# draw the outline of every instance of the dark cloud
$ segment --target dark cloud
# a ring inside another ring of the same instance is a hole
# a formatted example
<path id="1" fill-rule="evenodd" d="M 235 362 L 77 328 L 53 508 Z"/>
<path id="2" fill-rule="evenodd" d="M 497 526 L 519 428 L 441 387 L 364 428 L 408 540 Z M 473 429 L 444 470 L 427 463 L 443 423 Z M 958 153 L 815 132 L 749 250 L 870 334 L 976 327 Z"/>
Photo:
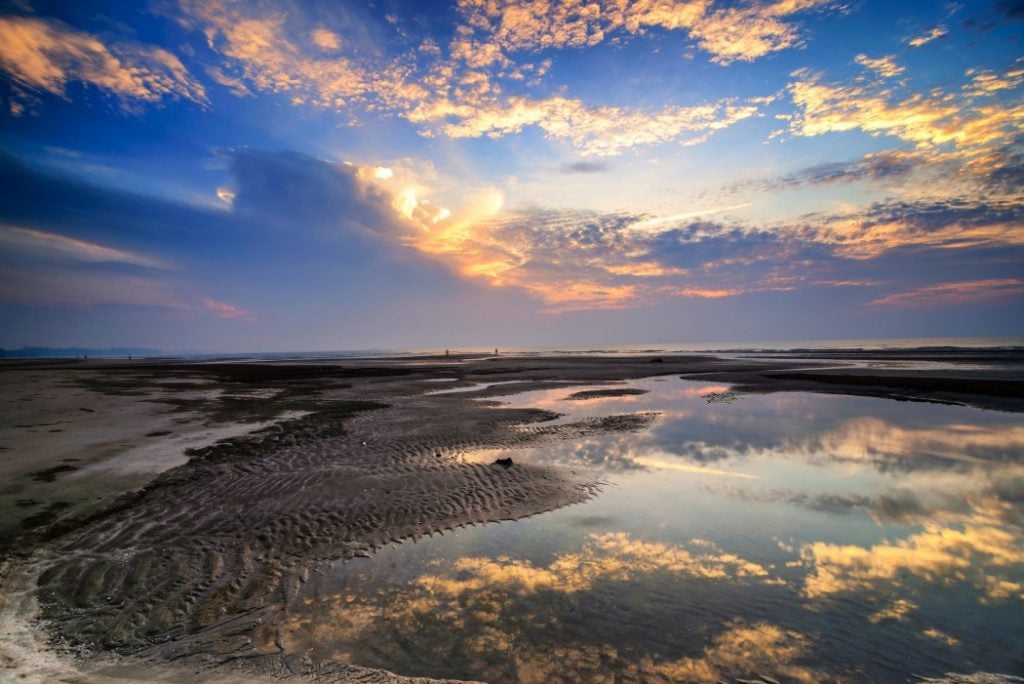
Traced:
<path id="1" fill-rule="evenodd" d="M 583 173 L 584 174 L 601 173 L 610 169 L 610 165 L 604 162 L 586 161 L 578 161 L 564 164 L 558 168 L 562 173 L 573 174 Z"/>
<path id="2" fill-rule="evenodd" d="M 238 150 L 229 154 L 231 169 L 238 187 L 233 203 L 235 212 L 246 217 L 265 221 L 270 220 L 298 231 L 315 227 L 377 235 L 390 235 L 396 231 L 396 215 L 391 206 L 391 196 L 360 180 L 355 167 L 332 163 L 292 151 L 273 152 Z"/>
<path id="3" fill-rule="evenodd" d="M 106 345 L 111 340 L 126 340 L 160 349 L 269 349 L 403 347 L 412 343 L 486 345 L 511 340 L 515 331 L 531 329 L 522 320 L 535 309 L 519 292 L 496 292 L 483 283 L 458 277 L 442 264 L 393 239 L 402 227 L 390 206 L 390 196 L 360 181 L 356 170 L 293 152 L 243 151 L 226 153 L 236 195 L 232 206 L 221 209 L 109 188 L 0 154 L 0 185 L 4 190 L 0 223 L 59 235 L 143 255 L 172 265 L 169 269 L 147 272 L 133 263 L 24 264 L 24 256 L 10 249 L 0 250 L 0 315 L 5 343 L 17 346 L 47 339 L 62 344 Z M 251 312 L 259 326 L 238 319 L 220 320 L 204 309 L 204 298 Z"/>
<path id="4" fill-rule="evenodd" d="M 784 175 L 760 178 L 753 178 L 731 183 L 721 188 L 705 191 L 702 196 L 722 195 L 733 196 L 761 193 L 767 194 L 808 187 L 845 184 L 862 181 L 887 182 L 902 181 L 929 163 L 925 158 L 913 152 L 889 151 L 866 156 L 857 160 L 819 164 Z"/>

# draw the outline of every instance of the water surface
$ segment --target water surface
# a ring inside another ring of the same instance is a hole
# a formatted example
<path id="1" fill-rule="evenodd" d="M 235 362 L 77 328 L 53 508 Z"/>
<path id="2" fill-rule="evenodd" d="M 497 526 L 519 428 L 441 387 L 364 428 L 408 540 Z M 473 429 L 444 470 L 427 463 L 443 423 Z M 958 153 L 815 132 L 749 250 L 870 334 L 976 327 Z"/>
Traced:
<path id="1" fill-rule="evenodd" d="M 515 522 L 471 528 L 385 549 L 372 558 L 328 565 L 308 582 L 290 614 L 285 649 L 415 675 L 499 681 L 694 681 L 763 676 L 785 681 L 913 681 L 912 675 L 1024 671 L 1024 419 L 1014 414 L 883 399 L 795 393 L 744 396 L 732 401 L 723 385 L 659 378 L 613 386 L 646 389 L 648 394 L 567 402 L 578 387 L 536 391 L 505 398 L 510 405 L 539 407 L 567 414 L 559 420 L 656 410 L 658 419 L 643 432 L 602 436 L 540 448 L 466 455 L 487 462 L 500 457 L 598 470 L 608 485 L 590 502 Z"/>

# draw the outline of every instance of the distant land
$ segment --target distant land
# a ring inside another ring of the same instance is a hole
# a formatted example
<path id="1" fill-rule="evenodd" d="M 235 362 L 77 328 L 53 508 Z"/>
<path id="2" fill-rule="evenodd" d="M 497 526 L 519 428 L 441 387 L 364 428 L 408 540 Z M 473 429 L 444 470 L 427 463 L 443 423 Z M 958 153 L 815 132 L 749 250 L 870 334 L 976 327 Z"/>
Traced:
<path id="1" fill-rule="evenodd" d="M 40 347 L 23 347 L 15 350 L 0 349 L 0 358 L 59 358 L 89 356 L 94 357 L 152 356 L 161 354 L 160 350 L 145 348 L 117 347 L 113 348 L 90 348 L 74 347 L 62 348 Z"/>

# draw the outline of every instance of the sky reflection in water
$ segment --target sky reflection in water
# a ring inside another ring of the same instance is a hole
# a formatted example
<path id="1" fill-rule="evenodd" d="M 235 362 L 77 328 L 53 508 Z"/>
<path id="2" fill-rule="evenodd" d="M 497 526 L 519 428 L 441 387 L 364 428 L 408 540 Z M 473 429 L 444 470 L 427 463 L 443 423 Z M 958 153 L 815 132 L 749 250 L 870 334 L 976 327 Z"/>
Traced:
<path id="1" fill-rule="evenodd" d="M 544 408 L 578 417 L 658 410 L 660 418 L 647 431 L 586 439 L 543 448 L 469 455 L 487 462 L 498 457 L 598 468 L 609 484 L 594 501 L 513 523 L 474 528 L 384 550 L 372 559 L 332 565 L 308 583 L 290 615 L 286 649 L 416 675 L 502 681 L 698 681 L 766 675 L 785 681 L 904 681 L 913 673 L 1024 672 L 1024 463 L 1024 420 L 1012 414 L 880 399 L 792 393 L 746 396 L 732 403 L 708 403 L 705 395 L 727 387 L 673 379 L 650 379 L 627 384 L 650 391 L 644 395 L 565 401 L 578 387 L 530 392 L 504 399 L 513 405 Z"/>

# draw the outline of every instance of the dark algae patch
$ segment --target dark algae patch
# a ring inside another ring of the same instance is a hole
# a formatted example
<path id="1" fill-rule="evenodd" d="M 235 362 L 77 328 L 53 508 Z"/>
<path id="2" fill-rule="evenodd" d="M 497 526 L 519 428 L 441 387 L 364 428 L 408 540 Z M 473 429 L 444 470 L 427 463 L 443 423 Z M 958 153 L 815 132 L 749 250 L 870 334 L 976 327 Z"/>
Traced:
<path id="1" fill-rule="evenodd" d="M 34 481 L 39 482 L 54 482 L 61 473 L 78 470 L 75 466 L 63 464 L 46 469 L 33 472 L 29 474 L 30 478 Z"/>
<path id="2" fill-rule="evenodd" d="M 632 388 L 615 388 L 611 389 L 606 389 L 588 390 L 576 392 L 565 398 L 568 400 L 586 400 L 598 398 L 603 398 L 629 396 L 634 396 L 646 394 L 648 390 Z"/>
<path id="3" fill-rule="evenodd" d="M 55 501 L 45 508 L 45 509 L 23 519 L 21 523 L 23 528 L 29 529 L 47 525 L 57 520 L 59 512 L 71 507 L 71 503 L 63 501 Z"/>

